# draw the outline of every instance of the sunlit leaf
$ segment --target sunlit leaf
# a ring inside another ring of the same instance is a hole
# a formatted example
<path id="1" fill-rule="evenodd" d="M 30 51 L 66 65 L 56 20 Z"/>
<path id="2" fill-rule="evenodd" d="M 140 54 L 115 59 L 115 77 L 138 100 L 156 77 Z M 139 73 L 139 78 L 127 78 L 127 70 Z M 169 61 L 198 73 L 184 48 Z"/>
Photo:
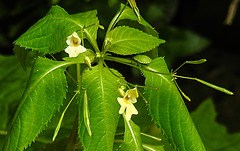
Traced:
<path id="1" fill-rule="evenodd" d="M 134 10 L 129 7 L 122 4 L 121 7 L 121 11 L 124 7 L 125 8 L 121 13 L 121 14 L 118 19 L 118 21 L 124 21 L 124 23 L 126 25 L 128 25 L 135 22 L 140 23 L 138 24 L 143 26 L 142 27 L 138 26 L 132 26 L 130 27 L 138 28 L 143 31 L 153 36 L 159 38 L 158 33 L 145 19 L 141 16 L 137 16 L 134 12 Z M 158 48 L 155 48 L 150 51 L 145 53 L 147 55 L 153 59 L 158 57 Z M 123 20 L 127 20 L 125 21 Z"/>
<path id="2" fill-rule="evenodd" d="M 60 107 L 63 103 L 63 99 L 65 98 L 66 87 L 67 89 L 66 81 L 64 73 L 65 68 L 61 67 L 66 64 L 63 62 L 58 62 L 43 58 L 39 58 L 35 60 L 28 83 L 20 104 L 15 115 L 6 143 L 3 149 L 7 151 L 12 150 L 22 150 L 30 145 L 44 128 L 54 114 Z"/>
<path id="3" fill-rule="evenodd" d="M 59 52 L 66 48 L 66 41 L 67 37 L 71 35 L 74 31 L 80 31 L 87 26 L 91 25 L 95 23 L 98 23 L 98 19 L 95 17 L 91 17 L 96 15 L 96 11 L 87 12 L 81 14 L 81 13 L 74 15 L 70 15 L 62 8 L 58 6 L 53 6 L 46 15 L 46 16 L 41 19 L 30 28 L 20 37 L 13 43 L 20 46 L 20 47 L 24 47 L 27 49 L 31 49 L 33 50 L 42 52 L 46 54 L 47 53 L 54 53 Z M 96 35 L 97 29 L 96 27 L 92 27 L 84 29 L 84 34 L 90 42 L 90 43 L 95 44 L 94 39 L 96 39 Z"/>
<path id="4" fill-rule="evenodd" d="M 145 96 L 149 103 L 149 108 L 150 114 L 155 122 L 162 130 L 171 144 L 180 151 L 193 150 L 203 151 L 205 150 L 204 146 L 192 120 L 183 100 L 176 86 L 173 81 L 171 76 L 167 75 L 159 74 L 147 71 L 143 71 L 144 75 L 146 78 L 146 86 L 151 87 L 157 88 L 158 90 L 146 88 L 145 91 Z M 169 71 L 165 62 L 163 58 L 157 58 L 152 61 L 149 65 L 149 67 L 152 71 L 169 74 Z"/>
<path id="5" fill-rule="evenodd" d="M 135 60 L 139 62 L 139 63 L 148 64 L 153 60 L 149 57 L 145 55 L 137 55 L 133 57 L 134 59 Z"/>
<path id="6" fill-rule="evenodd" d="M 90 117 L 90 124 L 91 128 L 92 136 L 90 137 L 84 123 L 83 113 L 82 100 L 80 102 L 79 113 L 80 117 L 79 120 L 79 137 L 85 151 L 86 150 L 92 151 L 99 150 L 112 151 L 116 129 L 118 124 L 119 116 L 118 110 L 121 108 L 117 101 L 118 94 L 117 89 L 119 84 L 118 81 L 119 78 L 116 75 L 120 76 L 118 72 L 114 70 L 109 70 L 108 68 L 104 67 L 100 64 L 92 68 L 92 70 L 87 70 L 83 73 L 82 86 L 87 92 L 89 100 L 88 105 Z M 83 90 L 81 93 L 83 94 Z M 79 98 L 82 99 L 82 97 Z"/>
<path id="7" fill-rule="evenodd" d="M 108 35 L 107 40 L 108 38 L 108 43 L 105 49 L 110 52 L 116 53 L 117 54 L 126 55 L 137 54 L 149 51 L 156 47 L 160 44 L 165 42 L 164 40 L 160 39 L 157 38 L 141 31 L 130 27 L 124 26 L 119 26 L 121 27 L 117 27 L 111 31 Z"/>
<path id="8" fill-rule="evenodd" d="M 148 27 L 152 29 L 156 34 L 158 32 L 155 30 L 154 29 L 147 21 L 144 20 L 142 16 L 138 16 L 140 17 L 140 21 L 139 19 L 131 8 L 122 4 L 121 7 L 121 11 L 125 6 L 125 8 L 122 12 L 118 19 L 118 21 L 126 19 L 129 20 L 136 21 L 140 24 L 146 27 Z"/>
<path id="9" fill-rule="evenodd" d="M 124 143 L 121 144 L 120 147 L 119 151 L 133 150 L 138 151 L 143 151 L 143 148 L 141 138 L 139 125 L 138 127 L 132 120 L 128 121 L 124 118 L 125 124 L 124 142 Z M 124 114 L 123 116 L 125 116 Z"/>

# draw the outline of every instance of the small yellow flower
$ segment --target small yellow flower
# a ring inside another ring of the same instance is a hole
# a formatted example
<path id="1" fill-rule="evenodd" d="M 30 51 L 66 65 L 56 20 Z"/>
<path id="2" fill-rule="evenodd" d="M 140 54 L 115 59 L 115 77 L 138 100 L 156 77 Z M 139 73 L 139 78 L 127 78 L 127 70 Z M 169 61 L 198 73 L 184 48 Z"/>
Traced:
<path id="1" fill-rule="evenodd" d="M 79 44 L 81 44 L 81 39 L 79 38 L 77 33 L 75 31 L 72 35 L 68 36 L 66 42 L 69 46 L 65 49 L 65 52 L 69 54 L 69 57 L 76 57 L 81 53 L 85 52 L 86 50 L 86 48 Z"/>
<path id="2" fill-rule="evenodd" d="M 119 114 L 122 114 L 125 110 L 126 108 L 126 119 L 128 122 L 131 118 L 132 114 L 133 114 L 137 115 L 138 113 L 138 112 L 134 106 L 133 103 L 136 103 L 137 101 L 138 96 L 139 98 L 138 93 L 136 88 L 132 89 L 131 89 L 127 91 L 126 92 L 123 98 L 118 97 L 117 99 L 119 103 L 121 106 L 120 111 L 119 109 Z"/>

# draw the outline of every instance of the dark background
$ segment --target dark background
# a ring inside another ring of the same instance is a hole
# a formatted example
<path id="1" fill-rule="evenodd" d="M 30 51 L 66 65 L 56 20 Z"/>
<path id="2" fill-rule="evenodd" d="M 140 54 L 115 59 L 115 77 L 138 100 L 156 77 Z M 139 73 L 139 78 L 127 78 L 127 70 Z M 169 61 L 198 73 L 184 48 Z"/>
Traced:
<path id="1" fill-rule="evenodd" d="M 174 0 L 136 0 L 138 6 L 142 15 L 159 33 L 160 38 L 165 39 L 167 43 L 159 47 L 159 55 L 164 56 L 170 69 L 176 69 L 182 63 L 187 60 L 195 60 L 205 58 L 209 61 L 201 65 L 186 65 L 178 71 L 178 75 L 193 76 L 208 81 L 212 83 L 226 88 L 234 92 L 235 96 L 230 96 L 207 87 L 196 82 L 182 79 L 178 79 L 177 81 L 182 90 L 190 97 L 192 101 L 186 103 L 190 111 L 194 110 L 203 101 L 208 98 L 213 98 L 218 113 L 217 120 L 221 123 L 227 126 L 229 132 L 235 132 L 240 131 L 240 124 L 239 120 L 240 116 L 240 78 L 239 61 L 240 55 L 239 40 L 240 14 L 238 10 L 231 26 L 223 24 L 227 14 L 230 0 Z M 117 12 L 120 2 L 125 3 L 123 0 L 62 0 L 40 0 L 36 1 L 28 0 L 19 0 L 17 1 L 10 0 L 6 1 L 0 1 L 0 53 L 6 55 L 13 55 L 13 47 L 12 42 L 15 40 L 37 21 L 45 15 L 52 5 L 58 4 L 71 14 L 96 9 L 98 10 L 100 23 L 106 28 L 111 19 Z M 204 39 L 204 41 L 199 40 L 196 44 L 191 47 L 191 51 L 185 51 L 193 43 L 192 40 L 195 36 Z M 100 31 L 98 36 L 101 43 L 105 31 Z M 192 38 L 186 38 L 187 33 L 194 34 Z M 180 43 L 177 45 L 174 43 Z"/>

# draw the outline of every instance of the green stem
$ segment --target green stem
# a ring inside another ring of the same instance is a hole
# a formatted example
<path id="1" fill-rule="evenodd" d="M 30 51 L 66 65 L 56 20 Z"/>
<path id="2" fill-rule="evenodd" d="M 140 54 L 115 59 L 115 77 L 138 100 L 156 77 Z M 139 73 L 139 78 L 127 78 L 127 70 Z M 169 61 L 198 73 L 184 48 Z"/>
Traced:
<path id="1" fill-rule="evenodd" d="M 78 130 L 78 119 L 79 115 L 77 113 L 75 120 L 71 134 L 68 142 L 66 147 L 66 151 L 73 151 L 75 149 L 75 145 L 77 141 L 78 132 L 77 134 Z"/>
<path id="2" fill-rule="evenodd" d="M 115 139 L 114 142 L 117 143 L 123 143 L 124 141 L 125 140 Z"/>
<path id="3" fill-rule="evenodd" d="M 117 13 L 111 21 L 108 28 L 106 33 L 105 36 L 105 37 L 102 48 L 103 52 L 103 54 L 106 52 L 105 47 L 106 47 L 108 34 L 114 27 L 118 21 L 119 18 L 126 7 L 128 2 L 127 2 L 123 9 Z"/>
<path id="4" fill-rule="evenodd" d="M 178 68 L 173 71 L 173 73 L 176 73 L 180 68 L 186 64 L 201 64 L 207 61 L 206 59 L 198 59 L 200 60 L 190 61 L 186 61 L 179 66 Z"/>
<path id="5" fill-rule="evenodd" d="M 72 76 L 69 72 L 65 71 L 65 72 L 72 80 L 75 84 L 79 84 L 77 82 Z"/>
<path id="6" fill-rule="evenodd" d="M 7 135 L 8 132 L 3 130 L 0 130 L 0 135 Z"/>
<path id="7" fill-rule="evenodd" d="M 77 80 L 78 88 L 81 88 L 81 84 L 82 82 L 81 77 L 82 79 L 81 74 L 81 64 L 77 64 Z"/>
<path id="8" fill-rule="evenodd" d="M 191 101 L 191 100 L 181 89 L 174 78 L 173 79 L 173 80 L 180 93 L 184 96 L 183 97 L 189 101 Z"/>
<path id="9" fill-rule="evenodd" d="M 99 53 L 100 51 L 100 50 L 97 44 L 96 40 L 93 39 L 91 35 L 90 35 L 86 29 L 83 29 L 84 34 L 93 47 L 95 51 Z"/>
<path id="10" fill-rule="evenodd" d="M 162 139 L 148 134 L 141 132 L 139 133 L 142 135 L 148 137 L 157 141 L 162 141 Z"/>
<path id="11" fill-rule="evenodd" d="M 60 129 L 63 118 L 68 108 L 79 92 L 78 90 L 69 102 L 66 107 L 62 113 L 62 114 L 59 121 L 54 133 L 54 135 L 52 139 L 52 141 L 54 141 Z"/>
<path id="12" fill-rule="evenodd" d="M 201 83 L 212 88 L 225 93 L 231 95 L 235 94 L 234 93 L 222 87 L 220 87 L 205 81 L 194 77 L 188 77 L 176 75 L 173 75 L 173 77 L 176 77 L 186 79 L 193 80 Z"/>
<path id="13" fill-rule="evenodd" d="M 104 56 L 104 59 L 109 61 L 113 61 L 123 64 L 133 67 L 134 67 L 140 70 L 143 70 L 151 72 L 158 74 L 167 75 L 171 76 L 171 74 L 167 73 L 163 73 L 157 72 L 157 71 L 153 69 L 148 66 L 140 64 L 137 62 L 133 60 L 123 58 L 108 56 Z"/>

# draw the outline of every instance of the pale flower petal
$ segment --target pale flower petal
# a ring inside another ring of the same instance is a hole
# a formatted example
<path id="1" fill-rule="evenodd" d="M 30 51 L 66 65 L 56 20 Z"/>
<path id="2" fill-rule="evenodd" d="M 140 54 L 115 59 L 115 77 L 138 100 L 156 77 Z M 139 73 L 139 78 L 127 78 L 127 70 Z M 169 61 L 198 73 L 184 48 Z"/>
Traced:
<path id="1" fill-rule="evenodd" d="M 137 102 L 138 93 L 136 88 L 132 89 L 131 89 L 127 91 L 126 92 L 123 98 L 118 97 L 117 99 L 119 103 L 121 106 L 120 111 L 119 109 L 119 114 L 122 114 L 125 110 L 126 108 L 126 119 L 128 122 L 131 118 L 132 114 L 138 114 L 138 112 L 134 106 L 134 105 L 132 104 Z"/>
<path id="2" fill-rule="evenodd" d="M 65 50 L 65 52 L 69 54 L 69 57 L 76 57 L 81 53 L 86 51 L 86 47 L 85 49 L 84 47 L 80 45 L 77 47 L 68 46 Z"/>
<path id="3" fill-rule="evenodd" d="M 130 112 L 126 112 L 126 119 L 128 122 L 131 118 L 132 114 Z"/>
<path id="4" fill-rule="evenodd" d="M 78 47 L 76 47 L 76 52 L 81 53 L 85 52 L 86 50 L 87 52 L 87 49 L 81 45 L 78 45 Z"/>
<path id="5" fill-rule="evenodd" d="M 134 115 L 138 114 L 138 112 L 134 106 L 135 105 L 131 104 L 127 107 L 126 112 L 126 119 L 128 122 L 131 118 L 132 114 L 136 114 Z"/>
<path id="6" fill-rule="evenodd" d="M 73 34 L 67 37 L 67 41 L 66 42 L 69 46 L 76 45 L 80 45 L 81 41 L 81 39 L 79 38 L 77 33 L 75 31 Z"/>
<path id="7" fill-rule="evenodd" d="M 135 88 L 133 89 L 131 89 L 127 91 L 125 96 L 123 97 L 129 100 L 128 101 L 132 103 L 136 103 L 137 101 L 136 97 L 137 99 L 139 97 L 138 94 L 137 89 Z"/>
<path id="8" fill-rule="evenodd" d="M 138 113 L 138 112 L 133 104 L 131 104 L 129 105 L 127 110 L 129 110 L 130 113 L 131 111 L 131 114 L 133 114 L 137 115 Z M 128 111 L 125 111 L 127 112 L 128 112 Z"/>
<path id="9" fill-rule="evenodd" d="M 87 49 L 81 45 L 80 46 L 81 40 L 80 38 L 79 38 L 77 33 L 75 31 L 72 35 L 68 36 L 66 42 L 69 46 L 65 49 L 65 52 L 69 54 L 69 57 L 77 57 L 79 54 L 84 52 L 88 50 Z"/>
<path id="10" fill-rule="evenodd" d="M 124 111 L 126 107 L 126 103 L 125 105 L 124 100 L 125 99 L 121 98 L 118 97 L 117 99 L 118 101 L 121 106 L 120 111 L 119 109 L 119 114 L 122 114 Z"/>

